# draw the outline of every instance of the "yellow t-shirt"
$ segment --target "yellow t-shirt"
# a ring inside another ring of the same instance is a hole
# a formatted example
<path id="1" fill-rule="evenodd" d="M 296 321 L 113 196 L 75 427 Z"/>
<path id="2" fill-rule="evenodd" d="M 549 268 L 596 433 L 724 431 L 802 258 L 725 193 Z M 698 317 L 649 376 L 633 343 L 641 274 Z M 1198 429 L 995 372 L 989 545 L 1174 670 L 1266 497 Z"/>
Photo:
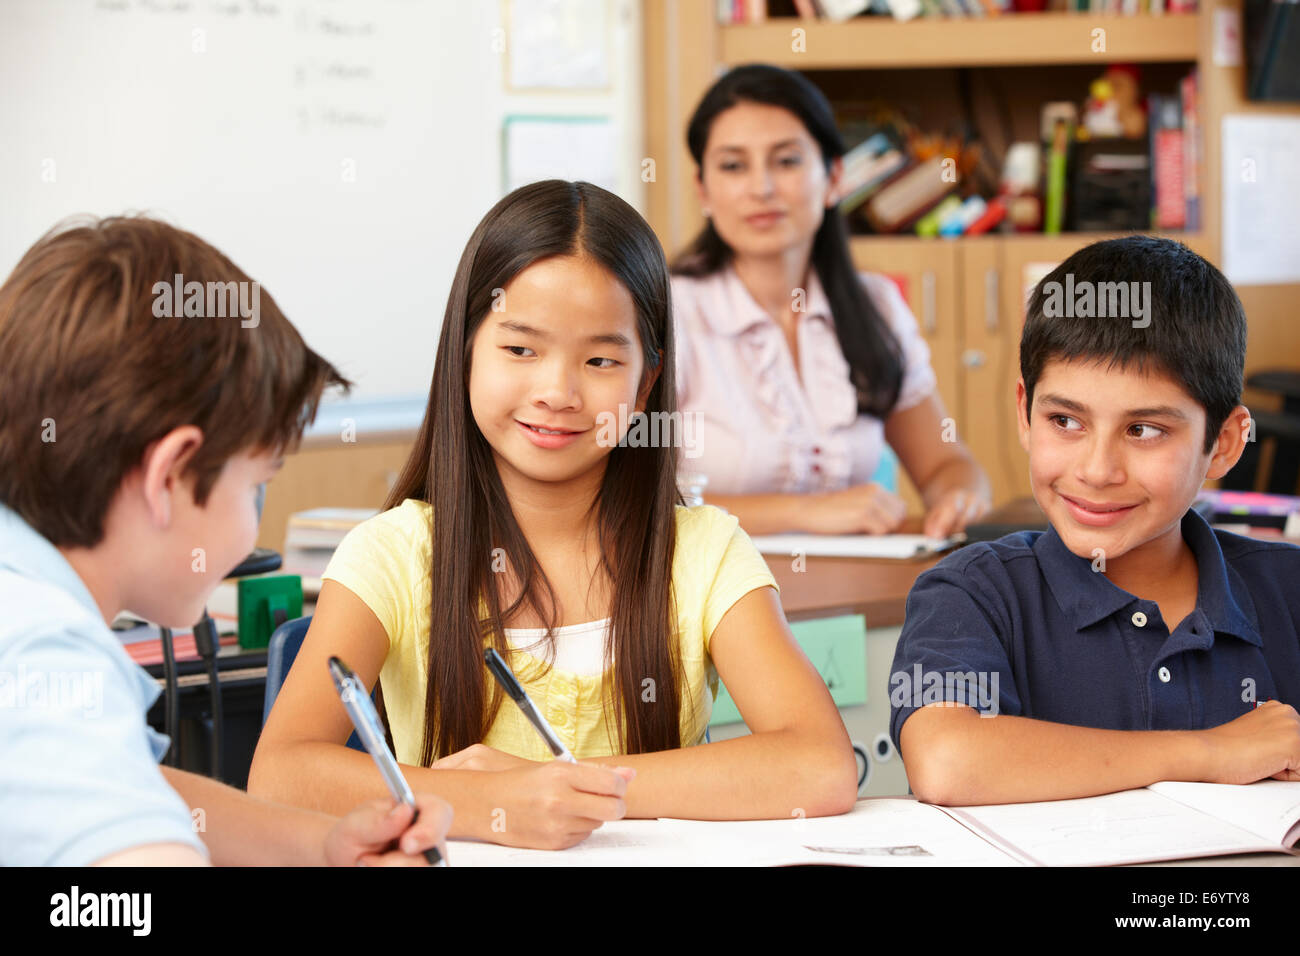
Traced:
<path id="1" fill-rule="evenodd" d="M 423 740 L 431 590 L 428 503 L 409 498 L 399 506 L 363 522 L 344 537 L 323 575 L 347 587 L 371 609 L 389 636 L 390 649 L 379 677 L 399 762 L 418 764 Z M 672 577 L 681 660 L 687 689 L 681 701 L 681 738 L 684 744 L 702 743 L 717 690 L 718 677 L 709 654 L 709 640 L 717 624 L 738 599 L 753 589 L 777 585 L 769 569 L 735 517 L 713 506 L 676 507 L 676 541 Z M 578 759 L 607 756 L 620 752 L 612 719 L 606 720 L 601 675 L 585 675 L 553 668 L 544 673 L 534 657 L 515 649 L 507 660 L 537 708 Z M 506 697 L 482 743 L 526 759 L 551 760 L 550 751 L 516 705 Z"/>

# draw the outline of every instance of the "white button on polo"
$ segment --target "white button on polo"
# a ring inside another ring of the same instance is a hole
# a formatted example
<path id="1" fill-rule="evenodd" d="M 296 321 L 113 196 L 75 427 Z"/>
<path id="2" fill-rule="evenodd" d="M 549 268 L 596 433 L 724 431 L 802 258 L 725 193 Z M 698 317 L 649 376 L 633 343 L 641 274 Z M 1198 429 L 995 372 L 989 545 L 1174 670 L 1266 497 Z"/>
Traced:
<path id="1" fill-rule="evenodd" d="M 1147 622 L 1147 617 L 1142 611 L 1137 611 L 1132 615 L 1131 620 L 1134 625 L 1138 627 L 1144 627 Z"/>
<path id="2" fill-rule="evenodd" d="M 1158 676 L 1161 682 L 1168 683 L 1171 679 L 1171 674 L 1167 667 L 1162 666 L 1158 672 Z"/>

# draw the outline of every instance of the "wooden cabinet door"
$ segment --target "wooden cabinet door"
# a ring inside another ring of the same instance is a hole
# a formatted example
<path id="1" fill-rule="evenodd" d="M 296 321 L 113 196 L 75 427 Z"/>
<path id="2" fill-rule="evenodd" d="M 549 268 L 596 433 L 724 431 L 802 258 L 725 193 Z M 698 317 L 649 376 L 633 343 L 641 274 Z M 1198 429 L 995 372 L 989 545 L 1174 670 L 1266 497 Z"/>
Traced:
<path id="1" fill-rule="evenodd" d="M 871 237 L 854 239 L 851 244 L 854 263 L 859 270 L 881 273 L 893 279 L 900 288 L 929 347 L 939 394 L 949 415 L 960 423 L 963 398 L 962 371 L 959 361 L 963 327 L 960 318 L 956 242 L 934 239 Z M 904 472 L 900 468 L 899 487 L 911 514 L 923 511 L 919 496 Z"/>
<path id="2" fill-rule="evenodd" d="M 958 252 L 963 326 L 963 346 L 959 359 L 962 370 L 964 414 L 956 420 L 958 433 L 989 477 L 995 507 L 1028 491 L 1027 464 L 1016 434 L 1014 388 L 1017 376 L 1019 325 L 1008 319 L 1004 302 L 1005 283 L 1003 271 L 1004 239 L 990 236 L 964 239 Z"/>
<path id="3" fill-rule="evenodd" d="M 319 507 L 371 507 L 380 509 L 411 452 L 414 434 L 407 438 L 393 436 L 381 441 L 350 443 L 313 442 L 304 444 L 295 454 L 287 456 L 283 469 L 268 485 L 257 545 L 283 551 L 288 520 L 292 513 Z"/>

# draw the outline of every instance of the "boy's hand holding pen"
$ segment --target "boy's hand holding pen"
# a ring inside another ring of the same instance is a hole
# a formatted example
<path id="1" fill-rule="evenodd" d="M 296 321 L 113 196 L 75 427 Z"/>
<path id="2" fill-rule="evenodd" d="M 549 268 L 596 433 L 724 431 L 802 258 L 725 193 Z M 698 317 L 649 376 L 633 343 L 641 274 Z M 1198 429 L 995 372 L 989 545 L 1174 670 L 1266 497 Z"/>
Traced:
<path id="1" fill-rule="evenodd" d="M 385 739 L 382 725 L 366 688 L 353 671 L 337 657 L 331 656 L 328 665 L 335 687 L 363 745 L 374 761 L 394 801 L 377 800 L 353 811 L 331 832 L 327 841 L 327 856 L 362 865 L 400 864 L 446 866 L 445 849 L 438 846 L 451 824 L 451 807 L 437 797 L 422 794 L 418 800 L 407 783 Z M 397 852 L 383 852 L 399 836 L 401 841 Z M 420 815 L 422 811 L 430 811 L 429 817 Z"/>

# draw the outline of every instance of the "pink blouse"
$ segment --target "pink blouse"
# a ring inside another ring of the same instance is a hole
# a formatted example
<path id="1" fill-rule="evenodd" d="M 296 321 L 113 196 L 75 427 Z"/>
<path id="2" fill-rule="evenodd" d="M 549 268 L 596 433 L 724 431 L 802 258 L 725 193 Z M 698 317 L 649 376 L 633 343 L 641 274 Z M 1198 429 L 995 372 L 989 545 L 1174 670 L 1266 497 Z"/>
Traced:
<path id="1" fill-rule="evenodd" d="M 856 394 L 834 328 L 829 303 L 814 269 L 810 269 L 805 305 L 796 327 L 800 369 L 798 375 L 782 329 L 756 302 L 731 267 L 705 278 L 672 277 L 672 297 L 676 336 L 678 404 L 681 411 L 695 413 L 693 447 L 682 449 L 681 472 L 701 472 L 709 478 L 705 494 L 804 493 L 839 489 L 869 481 L 877 469 L 885 442 L 882 419 L 857 412 Z M 894 412 L 913 407 L 930 395 L 936 385 L 929 349 L 907 304 L 893 282 L 882 274 L 860 273 L 861 281 L 900 342 L 904 372 Z"/>

